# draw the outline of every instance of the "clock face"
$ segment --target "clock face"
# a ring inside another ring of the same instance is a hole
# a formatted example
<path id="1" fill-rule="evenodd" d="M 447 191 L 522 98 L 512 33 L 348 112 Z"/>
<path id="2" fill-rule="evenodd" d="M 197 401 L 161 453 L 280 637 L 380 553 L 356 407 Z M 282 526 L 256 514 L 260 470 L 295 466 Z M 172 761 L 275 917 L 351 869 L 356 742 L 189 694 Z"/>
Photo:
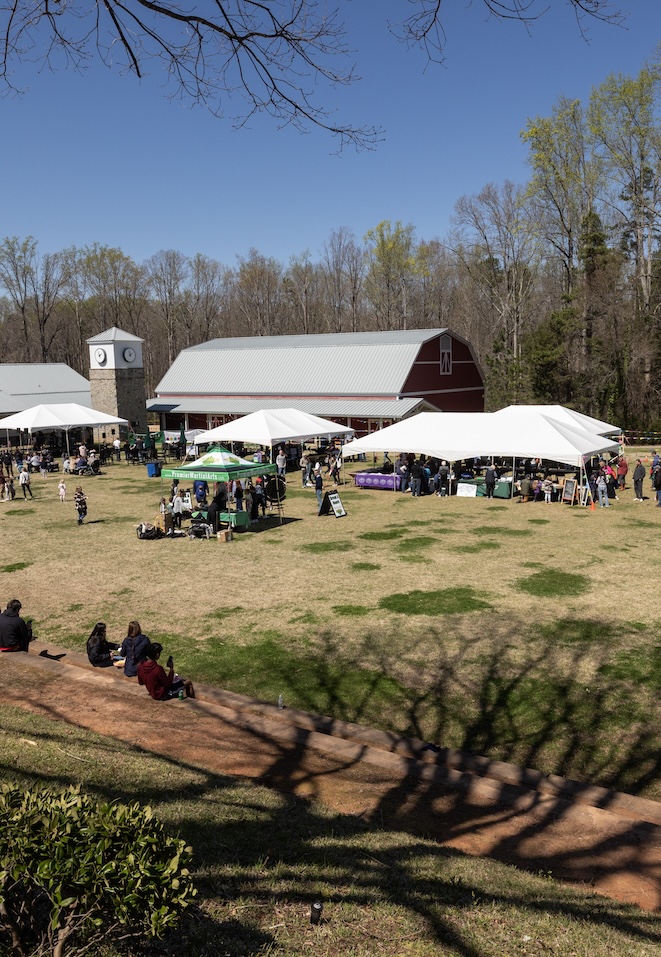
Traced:
<path id="1" fill-rule="evenodd" d="M 128 347 L 123 350 L 123 356 L 126 362 L 130 363 L 134 361 L 136 357 L 135 349 Z"/>
<path id="2" fill-rule="evenodd" d="M 97 348 L 94 354 L 95 359 L 100 365 L 106 361 L 106 351 L 102 348 Z"/>

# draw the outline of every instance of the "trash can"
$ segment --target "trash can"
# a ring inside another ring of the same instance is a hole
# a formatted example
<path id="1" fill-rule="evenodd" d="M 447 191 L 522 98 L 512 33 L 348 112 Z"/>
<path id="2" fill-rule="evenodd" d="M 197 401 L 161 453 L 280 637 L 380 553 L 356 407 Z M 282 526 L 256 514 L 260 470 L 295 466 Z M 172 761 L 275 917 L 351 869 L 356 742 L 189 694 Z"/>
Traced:
<path id="1" fill-rule="evenodd" d="M 147 474 L 149 478 L 156 477 L 161 477 L 161 472 L 162 464 L 159 462 L 151 462 L 147 464 Z"/>

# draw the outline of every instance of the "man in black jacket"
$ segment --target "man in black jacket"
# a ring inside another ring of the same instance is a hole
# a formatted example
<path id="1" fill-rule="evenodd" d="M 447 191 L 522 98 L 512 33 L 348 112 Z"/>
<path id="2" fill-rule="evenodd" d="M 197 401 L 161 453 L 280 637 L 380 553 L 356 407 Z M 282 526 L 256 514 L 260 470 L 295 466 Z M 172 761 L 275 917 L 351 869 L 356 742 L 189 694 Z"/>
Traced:
<path id="1" fill-rule="evenodd" d="M 634 494 L 634 501 L 641 502 L 643 501 L 643 482 L 646 472 L 645 467 L 639 457 L 636 461 L 636 465 L 633 472 Z"/>
<path id="2" fill-rule="evenodd" d="M 8 602 L 6 610 L 0 614 L 0 651 L 6 652 L 23 651 L 27 652 L 31 637 L 31 624 L 29 625 L 18 615 L 22 606 L 18 599 L 13 599 Z"/>

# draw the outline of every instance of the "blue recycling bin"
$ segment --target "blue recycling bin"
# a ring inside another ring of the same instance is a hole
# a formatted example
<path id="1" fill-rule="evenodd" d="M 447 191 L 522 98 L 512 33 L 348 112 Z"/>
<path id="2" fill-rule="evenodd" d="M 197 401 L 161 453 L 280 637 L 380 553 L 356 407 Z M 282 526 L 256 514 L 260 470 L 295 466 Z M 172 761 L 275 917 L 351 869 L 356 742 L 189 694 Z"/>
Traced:
<path id="1" fill-rule="evenodd" d="M 162 466 L 160 462 L 151 462 L 147 464 L 147 474 L 149 478 L 161 476 L 161 470 Z"/>

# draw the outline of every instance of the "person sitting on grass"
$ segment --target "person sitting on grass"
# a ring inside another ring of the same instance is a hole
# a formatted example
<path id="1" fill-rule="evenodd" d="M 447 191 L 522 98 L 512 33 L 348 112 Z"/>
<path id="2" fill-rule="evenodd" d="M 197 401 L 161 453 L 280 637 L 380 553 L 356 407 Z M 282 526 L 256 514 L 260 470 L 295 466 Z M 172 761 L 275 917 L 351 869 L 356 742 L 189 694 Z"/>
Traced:
<path id="1" fill-rule="evenodd" d="M 18 599 L 11 599 L 8 603 L 5 611 L 0 614 L 0 652 L 27 652 L 32 637 L 32 623 L 24 621 L 19 615 L 22 606 Z"/>
<path id="2" fill-rule="evenodd" d="M 140 623 L 133 619 L 129 623 L 127 636 L 123 641 L 119 653 L 119 659 L 114 663 L 116 667 L 123 668 L 125 677 L 135 677 L 138 672 L 138 665 L 143 659 L 150 642 L 148 637 L 142 633 Z"/>
<path id="3" fill-rule="evenodd" d="M 162 651 L 162 645 L 156 641 L 148 645 L 145 653 L 145 657 L 138 666 L 137 670 L 139 684 L 145 686 L 151 697 L 155 700 L 167 700 L 178 697 L 180 691 L 184 691 L 186 696 L 194 698 L 195 694 L 192 682 L 187 679 L 183 679 L 176 675 L 174 671 L 172 655 L 167 660 L 168 673 L 164 670 L 162 666 L 157 663 Z"/>
<path id="4" fill-rule="evenodd" d="M 109 642 L 106 636 L 106 624 L 103 622 L 97 622 L 87 641 L 87 653 L 90 663 L 95 667 L 111 667 L 114 663 L 114 659 L 110 652 L 118 649 L 118 644 Z"/>

